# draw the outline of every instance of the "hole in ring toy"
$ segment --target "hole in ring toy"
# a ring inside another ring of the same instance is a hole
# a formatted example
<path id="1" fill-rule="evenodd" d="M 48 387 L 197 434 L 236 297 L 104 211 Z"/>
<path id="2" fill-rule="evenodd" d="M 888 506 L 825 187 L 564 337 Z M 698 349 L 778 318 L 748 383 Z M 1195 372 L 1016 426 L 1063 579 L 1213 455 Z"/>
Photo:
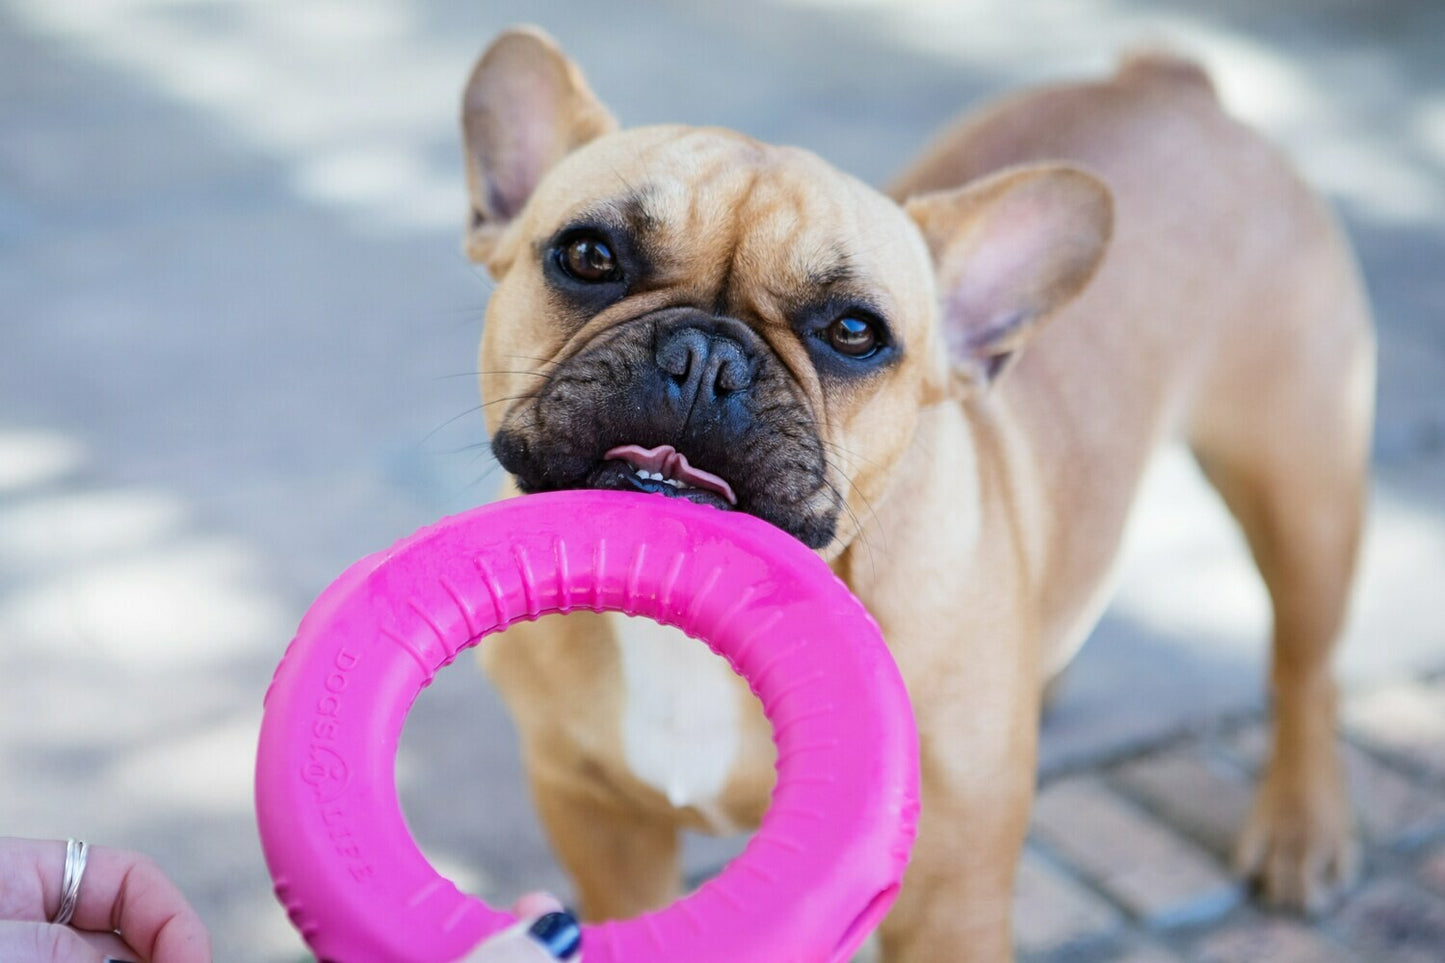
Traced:
<path id="1" fill-rule="evenodd" d="M 719 875 L 665 909 L 628 920 L 583 926 L 585 963 L 845 963 L 892 904 L 916 833 L 919 773 L 917 735 L 903 683 L 872 618 L 822 561 L 798 541 L 756 518 L 644 494 L 571 490 L 509 499 L 444 520 L 350 567 L 310 607 L 267 692 L 257 758 L 257 811 L 262 845 L 278 897 L 318 959 L 343 963 L 455 961 L 515 919 L 460 891 L 429 864 L 405 826 L 395 782 L 395 762 L 403 723 L 420 691 L 463 650 L 519 620 L 583 609 L 648 617 L 702 639 L 749 682 L 771 723 L 777 748 L 777 784 L 758 832 Z"/>

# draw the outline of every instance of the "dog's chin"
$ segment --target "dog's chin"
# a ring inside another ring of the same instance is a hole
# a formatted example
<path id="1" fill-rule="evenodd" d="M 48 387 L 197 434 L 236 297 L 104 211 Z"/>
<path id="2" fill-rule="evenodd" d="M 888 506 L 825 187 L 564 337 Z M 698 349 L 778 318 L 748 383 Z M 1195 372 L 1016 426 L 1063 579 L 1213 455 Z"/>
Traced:
<path id="1" fill-rule="evenodd" d="M 729 510 L 733 507 L 723 495 L 707 489 L 688 487 L 680 487 L 663 480 L 642 477 L 635 467 L 624 461 L 603 461 L 588 477 L 583 487 L 608 490 L 644 492 L 670 498 L 677 498 L 723 510 Z"/>

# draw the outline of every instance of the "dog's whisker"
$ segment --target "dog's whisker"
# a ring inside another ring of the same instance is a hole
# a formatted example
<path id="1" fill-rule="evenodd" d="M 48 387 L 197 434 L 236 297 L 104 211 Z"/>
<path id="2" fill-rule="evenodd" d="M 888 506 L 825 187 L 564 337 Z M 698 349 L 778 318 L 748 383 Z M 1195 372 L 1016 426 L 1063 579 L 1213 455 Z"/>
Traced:
<path id="1" fill-rule="evenodd" d="M 501 469 L 501 464 L 494 462 L 484 471 L 483 471 L 474 484 L 490 479 L 494 475 Z M 489 447 L 483 450 L 478 451 L 470 463 L 473 466 L 481 459 L 490 453 Z"/>
<path id="2" fill-rule="evenodd" d="M 491 445 L 490 440 L 480 441 L 441 451 L 440 454 L 447 456 L 455 456 L 470 453 L 476 454 L 478 453 L 485 454 L 490 451 Z"/>
<path id="3" fill-rule="evenodd" d="M 528 377 L 545 378 L 549 377 L 548 373 L 539 371 L 515 370 L 510 370 L 501 369 L 485 371 L 479 373 L 479 377 L 490 377 L 506 375 Z"/>
<path id="4" fill-rule="evenodd" d="M 467 417 L 483 410 L 487 406 L 484 404 L 477 404 L 447 419 L 426 433 L 417 443 L 417 447 L 421 447 L 446 428 Z"/>
<path id="5" fill-rule="evenodd" d="M 841 445 L 820 439 L 825 451 L 823 481 L 833 493 L 840 503 L 841 510 L 845 512 L 855 527 L 855 534 L 852 544 L 861 545 L 867 553 L 870 569 L 876 573 L 876 563 L 875 554 L 864 523 L 850 505 L 846 497 L 829 479 L 835 468 L 826 455 L 827 449 L 844 450 Z M 877 525 L 878 519 L 877 512 L 871 500 L 862 491 L 848 474 L 839 472 L 856 495 L 873 523 Z"/>
<path id="6" fill-rule="evenodd" d="M 509 354 L 504 356 L 506 360 L 518 362 L 528 362 L 537 365 L 542 369 L 554 369 L 558 367 L 563 363 L 563 359 L 529 356 L 530 355 Z"/>
<path id="7" fill-rule="evenodd" d="M 429 431 L 417 442 L 417 446 L 421 447 L 442 431 L 464 418 L 486 410 L 498 404 L 504 404 L 529 399 L 531 395 L 517 395 L 500 397 L 471 407 L 447 419 Z"/>
<path id="8" fill-rule="evenodd" d="M 492 480 L 500 466 L 493 464 L 471 481 L 466 483 L 452 493 L 451 499 L 458 500 Z M 470 464 L 475 465 L 476 459 Z M 477 459 L 483 456 L 479 453 Z"/>
<path id="9" fill-rule="evenodd" d="M 449 381 L 461 379 L 475 379 L 481 377 L 489 377 L 506 375 L 528 377 L 548 377 L 545 373 L 537 371 L 523 370 L 496 369 L 483 371 L 465 372 L 434 376 L 434 381 Z"/>
<path id="10" fill-rule="evenodd" d="M 489 409 L 495 405 L 504 404 L 520 401 L 530 400 L 535 396 L 528 394 L 522 394 L 518 395 L 497 397 L 486 402 L 479 406 L 479 410 Z"/>
<path id="11" fill-rule="evenodd" d="M 883 464 L 875 460 L 865 457 L 838 443 L 820 439 L 820 444 L 830 452 L 843 457 L 854 463 L 874 468 L 887 468 Z"/>
<path id="12" fill-rule="evenodd" d="M 838 501 L 840 509 L 851 521 L 855 530 L 855 534 L 849 545 L 861 545 L 866 552 L 871 570 L 877 571 L 872 548 L 865 533 L 864 526 L 840 490 L 824 476 L 823 483 L 833 494 Z M 867 505 L 867 500 L 859 492 L 859 496 Z M 869 506 L 870 514 L 873 512 Z"/>

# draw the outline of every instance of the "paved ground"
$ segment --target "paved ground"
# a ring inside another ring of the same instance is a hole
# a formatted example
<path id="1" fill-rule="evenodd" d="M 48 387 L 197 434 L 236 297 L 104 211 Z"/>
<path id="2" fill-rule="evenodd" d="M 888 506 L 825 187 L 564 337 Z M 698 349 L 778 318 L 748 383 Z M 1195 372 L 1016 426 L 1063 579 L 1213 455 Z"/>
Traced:
<path id="1" fill-rule="evenodd" d="M 1380 316 L 1382 374 L 1374 522 L 1354 625 L 1341 662 L 1353 695 L 1349 732 L 1372 875 L 1345 908 L 1315 929 L 1254 913 L 1221 874 L 1219 857 L 1258 747 L 1264 603 L 1231 528 L 1183 459 L 1163 459 L 1131 535 L 1120 597 L 1073 672 L 1045 729 L 1045 784 L 1021 893 L 1020 940 L 1032 960 L 1436 960 L 1445 944 L 1445 850 L 1440 833 L 1445 726 L 1445 642 L 1437 613 L 1445 574 L 1445 273 L 1445 9 L 1419 0 L 1225 0 L 1204 13 L 1186 1 L 747 0 L 594 6 L 569 2 L 134 0 L 0 0 L 0 830 L 27 835 L 79 835 L 153 851 L 203 909 L 223 960 L 292 961 L 301 949 L 270 897 L 252 826 L 249 783 L 261 691 L 305 604 L 351 560 L 440 515 L 488 498 L 494 482 L 475 408 L 472 357 L 488 283 L 457 254 L 462 201 L 453 114 L 459 83 L 484 40 L 509 21 L 536 20 L 563 39 L 625 121 L 718 123 L 813 148 L 867 179 L 883 179 L 961 104 L 1021 82 L 1104 67 L 1120 47 L 1165 40 L 1206 58 L 1233 108 L 1280 138 L 1339 206 L 1359 249 Z M 425 695 L 407 729 L 400 769 L 405 804 L 428 851 L 462 882 L 494 900 L 534 885 L 561 886 L 518 785 L 511 731 L 486 684 L 459 667 Z M 1070 843 L 1092 834 L 1113 844 L 1100 853 Z M 1118 860 L 1156 874 L 1120 874 Z"/>
<path id="2" fill-rule="evenodd" d="M 1357 694 L 1346 707 L 1346 761 L 1366 850 L 1365 880 L 1340 907 L 1311 926 L 1299 920 L 1259 912 L 1227 871 L 1235 833 L 1251 801 L 1251 776 L 1266 752 L 1267 729 L 1257 719 L 1223 722 L 1108 762 L 1047 778 L 1039 796 L 1015 913 L 1021 954 L 1032 963 L 1081 963 L 1094 960 L 1307 963 L 1440 960 L 1445 950 L 1445 729 L 1445 679 L 1398 683 Z"/>

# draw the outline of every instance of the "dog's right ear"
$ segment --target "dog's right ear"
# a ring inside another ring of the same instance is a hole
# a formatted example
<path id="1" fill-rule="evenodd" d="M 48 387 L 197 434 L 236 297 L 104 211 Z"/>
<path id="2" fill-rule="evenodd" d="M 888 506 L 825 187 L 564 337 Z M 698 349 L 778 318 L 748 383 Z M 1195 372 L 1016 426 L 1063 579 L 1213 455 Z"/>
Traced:
<path id="1" fill-rule="evenodd" d="M 550 36 L 533 26 L 508 29 L 493 42 L 477 62 L 464 91 L 461 116 L 466 155 L 466 170 L 471 206 L 466 252 L 473 261 L 487 262 L 507 224 L 518 215 L 547 170 L 570 151 L 618 127 L 615 119 L 590 90 L 581 72 Z"/>

